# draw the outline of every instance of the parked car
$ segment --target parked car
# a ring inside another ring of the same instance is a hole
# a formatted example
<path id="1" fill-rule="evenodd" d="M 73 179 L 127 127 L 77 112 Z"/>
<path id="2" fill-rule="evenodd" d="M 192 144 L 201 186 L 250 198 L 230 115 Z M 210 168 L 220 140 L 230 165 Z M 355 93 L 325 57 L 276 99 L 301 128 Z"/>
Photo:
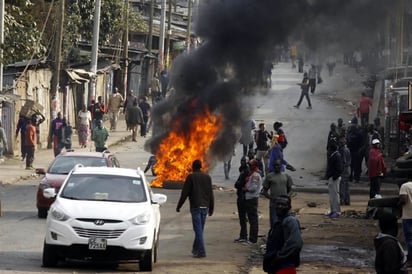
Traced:
<path id="1" fill-rule="evenodd" d="M 54 158 L 46 171 L 44 168 L 37 168 L 35 173 L 44 175 L 38 186 L 37 193 L 36 204 L 39 218 L 46 218 L 50 205 L 54 202 L 54 198 L 48 198 L 43 196 L 43 190 L 51 187 L 55 188 L 57 192 L 73 167 L 77 164 L 81 164 L 84 166 L 95 166 L 120 167 L 119 162 L 114 154 L 108 151 L 102 152 L 80 152 L 71 151 L 60 154 Z"/>
<path id="2" fill-rule="evenodd" d="M 58 193 L 55 188 L 44 189 L 44 197 L 55 198 L 55 202 L 51 205 L 50 212 L 47 218 L 42 262 L 44 267 L 52 267 L 57 266 L 59 261 L 67 259 L 97 261 L 111 263 L 117 263 L 125 261 L 138 261 L 140 271 L 152 271 L 154 264 L 157 260 L 157 253 L 159 241 L 159 231 L 161 216 L 159 206 L 167 201 L 167 196 L 162 194 L 154 194 L 142 171 L 122 168 L 92 167 L 76 167 L 69 174 Z"/>

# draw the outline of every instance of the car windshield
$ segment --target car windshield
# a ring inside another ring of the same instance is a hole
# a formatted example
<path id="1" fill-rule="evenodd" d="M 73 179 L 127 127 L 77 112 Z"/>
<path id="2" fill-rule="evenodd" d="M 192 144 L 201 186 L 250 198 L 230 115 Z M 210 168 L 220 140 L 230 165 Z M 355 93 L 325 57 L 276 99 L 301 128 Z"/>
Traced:
<path id="1" fill-rule="evenodd" d="M 76 164 L 80 164 L 84 166 L 93 167 L 107 166 L 106 159 L 101 157 L 94 157 L 74 156 L 66 156 L 62 157 L 57 157 L 49 168 L 48 173 L 53 174 L 68 174 L 73 168 Z"/>
<path id="2" fill-rule="evenodd" d="M 73 174 L 68 180 L 59 196 L 63 198 L 78 200 L 102 201 L 125 202 L 145 202 L 147 199 L 143 180 L 140 178 L 110 175 L 90 174 Z"/>

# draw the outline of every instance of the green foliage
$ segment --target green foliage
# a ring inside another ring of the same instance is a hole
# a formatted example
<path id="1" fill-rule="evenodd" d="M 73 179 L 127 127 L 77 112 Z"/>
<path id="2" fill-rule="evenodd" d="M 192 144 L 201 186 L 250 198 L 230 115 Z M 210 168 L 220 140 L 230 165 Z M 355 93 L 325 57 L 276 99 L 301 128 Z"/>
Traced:
<path id="1" fill-rule="evenodd" d="M 40 58 L 44 56 L 46 49 L 40 42 L 40 32 L 37 24 L 30 12 L 32 11 L 33 5 L 29 0 L 15 0 L 13 1 L 8 1 L 5 6 L 5 21 L 4 44 L 2 45 L 3 51 L 3 64 L 8 64 L 24 60 L 29 60 L 33 55 L 33 58 Z"/>

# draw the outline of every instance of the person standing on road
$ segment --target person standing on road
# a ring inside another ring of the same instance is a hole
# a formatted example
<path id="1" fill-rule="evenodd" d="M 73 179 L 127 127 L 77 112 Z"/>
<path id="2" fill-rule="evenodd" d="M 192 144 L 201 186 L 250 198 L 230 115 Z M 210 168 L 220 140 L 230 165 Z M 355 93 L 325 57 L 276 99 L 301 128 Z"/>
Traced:
<path id="1" fill-rule="evenodd" d="M 257 147 L 256 155 L 255 156 L 257 160 L 262 161 L 263 165 L 263 173 L 266 170 L 268 165 L 266 156 L 268 152 L 269 146 L 269 142 L 270 142 L 272 138 L 272 134 L 267 131 L 264 123 L 260 123 L 258 127 L 260 129 L 256 131 L 254 139 Z"/>
<path id="2" fill-rule="evenodd" d="M 340 183 L 339 189 L 340 203 L 342 205 L 350 205 L 350 186 L 348 180 L 349 175 L 350 171 L 349 171 L 351 163 L 351 157 L 350 152 L 347 146 L 346 145 L 346 139 L 343 137 L 339 139 L 338 144 L 338 150 L 341 155 L 343 171 L 342 169 L 342 177 Z"/>
<path id="3" fill-rule="evenodd" d="M 376 235 L 374 239 L 375 255 L 375 269 L 377 274 L 404 274 L 408 273 L 406 265 L 407 259 L 405 255 L 404 251 L 400 243 L 397 238 L 398 232 L 398 224 L 396 216 L 390 213 L 384 212 L 379 218 L 379 227 L 381 231 Z"/>
<path id="4" fill-rule="evenodd" d="M 237 199 L 237 207 L 240 226 L 240 230 L 239 237 L 234 240 L 235 243 L 240 243 L 247 242 L 248 237 L 247 224 L 247 217 L 245 199 L 245 193 L 243 189 L 246 183 L 246 179 L 249 173 L 248 158 L 247 156 L 243 156 L 240 162 L 241 164 L 239 168 L 239 176 L 237 180 L 234 185 L 236 189 Z"/>
<path id="5" fill-rule="evenodd" d="M 342 161 L 341 156 L 338 150 L 338 147 L 336 143 L 331 143 L 330 148 L 331 153 L 328 159 L 327 164 L 327 171 L 325 176 L 328 181 L 328 189 L 330 205 L 330 212 L 326 215 L 331 218 L 336 218 L 340 217 L 340 211 L 341 213 L 340 205 L 339 188 L 341 179 L 342 171 Z"/>
<path id="6" fill-rule="evenodd" d="M 138 105 L 137 99 L 133 102 L 133 106 L 127 109 L 127 113 L 129 126 L 131 128 L 132 132 L 132 140 L 133 142 L 137 142 L 137 133 L 139 125 L 142 126 L 144 123 L 142 111 Z"/>
<path id="7" fill-rule="evenodd" d="M 286 195 L 281 195 L 276 199 L 275 208 L 277 216 L 277 220 L 270 229 L 268 234 L 266 246 L 266 251 L 263 258 L 263 269 L 266 273 L 273 274 L 297 274 L 296 269 L 300 264 L 300 253 L 303 246 L 303 242 L 301 234 L 300 224 L 297 218 L 290 214 L 291 204 L 291 198 Z"/>
<path id="8" fill-rule="evenodd" d="M 62 113 L 58 111 L 57 116 L 52 122 L 51 129 L 51 137 L 53 141 L 53 148 L 54 156 L 56 157 L 59 153 L 59 144 L 58 131 L 61 126 L 63 123 L 62 117 Z"/>
<path id="9" fill-rule="evenodd" d="M 206 257 L 206 252 L 203 233 L 207 215 L 212 216 L 214 209 L 214 197 L 212 185 L 212 181 L 210 175 L 201 171 L 202 166 L 202 162 L 198 159 L 192 162 L 192 173 L 187 176 L 176 208 L 176 212 L 179 212 L 186 199 L 189 198 L 190 204 L 190 210 L 192 217 L 192 223 L 195 236 L 192 249 L 192 254 L 194 258 L 201 258 Z"/>
<path id="10" fill-rule="evenodd" d="M 137 97 L 134 95 L 132 90 L 130 90 L 127 94 L 126 99 L 124 103 L 123 113 L 125 114 L 126 128 L 127 131 L 131 130 L 131 129 L 128 122 L 127 112 L 128 108 L 129 108 L 133 107 L 133 103 L 136 99 L 137 101 Z"/>
<path id="11" fill-rule="evenodd" d="M 78 130 L 78 134 L 79 144 L 81 148 L 87 147 L 90 133 L 90 130 L 92 119 L 90 111 L 88 110 L 87 109 L 86 105 L 84 104 L 82 108 L 78 113 L 78 124 L 79 126 Z"/>
<path id="12" fill-rule="evenodd" d="M 26 162 L 26 170 L 33 170 L 33 163 L 34 159 L 35 149 L 37 142 L 37 138 L 36 127 L 37 119 L 34 117 L 32 117 L 30 122 L 31 123 L 26 126 L 25 139 Z"/>
<path id="13" fill-rule="evenodd" d="M 357 111 L 358 117 L 360 117 L 361 123 L 361 127 L 365 127 L 368 125 L 369 121 L 369 115 L 370 109 L 372 106 L 372 102 L 371 98 L 368 97 L 365 92 L 362 92 L 362 94 L 359 100 L 359 103 Z"/>
<path id="14" fill-rule="evenodd" d="M 253 132 L 256 128 L 256 124 L 254 120 L 250 119 L 246 122 L 244 122 L 241 128 L 241 136 L 238 143 L 242 144 L 243 150 L 243 156 L 247 156 L 248 155 L 248 151 L 253 150 L 254 143 Z"/>
<path id="15" fill-rule="evenodd" d="M 93 106 L 93 116 L 92 129 L 93 131 L 96 126 L 97 128 L 97 123 L 99 120 L 103 121 L 104 115 L 106 112 L 107 111 L 106 106 L 103 102 L 102 100 L 102 96 L 98 96 L 98 100 Z"/>
<path id="16" fill-rule="evenodd" d="M 58 153 L 60 154 L 63 148 L 67 149 L 66 150 L 66 151 L 71 149 L 72 147 L 72 136 L 73 132 L 72 127 L 65 117 L 63 117 L 63 123 L 58 130 L 58 138 L 59 142 Z"/>
<path id="17" fill-rule="evenodd" d="M 306 72 L 303 74 L 303 78 L 301 83 L 299 83 L 299 84 L 301 88 L 301 94 L 297 104 L 294 107 L 298 109 L 300 106 L 304 97 L 306 97 L 308 104 L 307 110 L 308 109 L 312 109 L 311 103 L 309 95 L 309 80 L 308 75 Z"/>
<path id="18" fill-rule="evenodd" d="M 380 143 L 379 139 L 373 139 L 372 142 L 369 153 L 368 164 L 368 173 L 370 181 L 370 188 L 369 197 L 374 199 L 376 195 L 380 196 L 381 178 L 385 175 L 386 171 L 386 166 L 384 160 L 383 155 L 380 149 Z"/>
<path id="19" fill-rule="evenodd" d="M 293 182 L 291 177 L 287 174 L 281 172 L 282 164 L 280 160 L 276 160 L 273 164 L 273 171 L 268 173 L 263 182 L 263 186 L 262 193 L 266 198 L 270 199 L 269 216 L 270 214 L 270 228 L 277 221 L 276 208 L 275 206 L 277 197 L 284 195 L 290 195 L 292 188 Z"/>
<path id="20" fill-rule="evenodd" d="M 407 248 L 407 263 L 408 267 L 412 267 L 412 181 L 409 181 L 402 184 L 400 188 L 399 195 L 399 202 L 402 207 L 402 220 L 403 232 Z"/>
<path id="21" fill-rule="evenodd" d="M 27 125 L 30 123 L 29 119 L 24 116 L 20 115 L 17 124 L 15 134 L 15 136 L 16 140 L 19 132 L 20 132 L 20 139 L 21 145 L 20 143 L 21 155 L 21 159 L 22 161 L 25 160 L 26 156 L 25 145 L 25 133 Z"/>
<path id="22" fill-rule="evenodd" d="M 102 120 L 98 120 L 96 123 L 97 125 L 93 130 L 92 138 L 95 144 L 95 148 L 96 152 L 102 152 L 106 150 L 107 150 L 106 143 L 107 140 L 109 136 L 109 133 L 107 129 L 105 128 Z"/>
<path id="23" fill-rule="evenodd" d="M 359 183 L 361 173 L 362 169 L 362 151 L 364 140 L 364 138 L 362 134 L 362 130 L 359 126 L 357 117 L 353 117 L 351 121 L 351 125 L 348 129 L 347 136 L 347 144 L 351 154 L 351 167 L 349 179 L 349 183 L 353 181 L 351 180 L 355 180 L 355 183 Z"/>
<path id="24" fill-rule="evenodd" d="M 139 106 L 142 111 L 143 117 L 143 122 L 141 126 L 140 134 L 142 137 L 146 137 L 148 129 L 149 129 L 148 122 L 149 122 L 151 106 L 150 105 L 147 101 L 147 97 L 145 96 L 143 96 L 139 101 Z"/>
<path id="25" fill-rule="evenodd" d="M 242 190 L 245 192 L 245 206 L 248 219 L 250 226 L 249 233 L 249 237 L 248 244 L 253 244 L 257 243 L 259 226 L 258 221 L 258 201 L 262 186 L 262 178 L 261 174 L 259 170 L 258 162 L 255 158 L 249 161 L 250 172 L 246 179 L 246 183 Z"/>
<path id="26" fill-rule="evenodd" d="M 3 129 L 2 124 L 0 120 L 0 162 L 3 162 L 4 160 L 3 156 L 5 152 L 6 152 L 8 147 L 7 143 L 7 139 L 4 128 Z"/>
<path id="27" fill-rule="evenodd" d="M 108 106 L 108 111 L 110 123 L 110 130 L 111 130 L 115 131 L 117 127 L 117 123 L 118 121 L 120 108 L 122 107 L 123 101 L 124 100 L 122 95 L 118 92 L 118 88 L 116 87 L 113 92 L 113 94 L 109 97 Z"/>
<path id="28" fill-rule="evenodd" d="M 309 82 L 310 91 L 313 95 L 315 93 L 316 85 L 318 77 L 318 73 L 317 66 L 314 64 L 312 64 L 310 69 L 309 70 L 308 74 Z"/>

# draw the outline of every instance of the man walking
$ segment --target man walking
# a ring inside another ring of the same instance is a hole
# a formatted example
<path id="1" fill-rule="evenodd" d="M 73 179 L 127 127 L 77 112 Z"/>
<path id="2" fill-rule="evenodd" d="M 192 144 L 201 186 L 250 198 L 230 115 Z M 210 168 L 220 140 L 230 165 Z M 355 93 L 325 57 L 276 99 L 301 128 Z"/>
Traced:
<path id="1" fill-rule="evenodd" d="M 268 273 L 273 274 L 289 274 L 297 274 L 296 269 L 300 264 L 300 255 L 303 245 L 301 234 L 299 221 L 290 213 L 291 205 L 291 200 L 289 196 L 285 195 L 281 195 L 276 199 L 275 206 L 277 217 L 278 220 L 274 223 L 269 232 L 266 245 L 266 252 L 263 259 L 263 270 Z"/>
<path id="2" fill-rule="evenodd" d="M 53 141 L 53 148 L 55 158 L 60 152 L 59 147 L 59 142 L 58 131 L 60 127 L 61 127 L 63 123 L 62 114 L 63 113 L 59 112 L 58 111 L 57 116 L 52 122 L 51 129 L 51 137 Z"/>
<path id="3" fill-rule="evenodd" d="M 362 94 L 359 100 L 359 105 L 357 111 L 358 116 L 360 117 L 361 123 L 361 127 L 365 127 L 368 125 L 369 121 L 369 115 L 370 109 L 372 106 L 372 102 L 371 98 L 368 97 L 365 92 L 362 92 Z"/>
<path id="4" fill-rule="evenodd" d="M 26 126 L 25 139 L 26 162 L 26 170 L 33 170 L 33 163 L 34 159 L 35 147 L 37 143 L 36 123 L 37 119 L 34 117 L 32 117 L 30 122 L 31 123 Z"/>
<path id="5" fill-rule="evenodd" d="M 106 150 L 107 150 L 106 143 L 107 140 L 109 135 L 108 130 L 104 127 L 103 122 L 102 120 L 99 120 L 96 122 L 97 126 L 93 129 L 92 140 L 93 140 L 95 144 L 95 148 L 96 152 L 102 152 Z"/>
<path id="6" fill-rule="evenodd" d="M 189 198 L 190 204 L 190 210 L 192 218 L 192 223 L 195 236 L 192 251 L 193 258 L 201 258 L 206 257 L 206 253 L 203 233 L 207 215 L 212 216 L 214 209 L 214 196 L 212 186 L 211 176 L 201 171 L 202 163 L 200 160 L 195 160 L 192 164 L 192 173 L 187 176 L 176 208 L 176 212 L 179 212 L 186 199 Z"/>
<path id="7" fill-rule="evenodd" d="M 243 189 L 246 183 L 246 179 L 249 173 L 248 159 L 247 155 L 241 158 L 241 164 L 239 168 L 239 176 L 237 180 L 234 185 L 236 189 L 237 199 L 237 205 L 240 228 L 239 238 L 237 238 L 233 241 L 236 243 L 240 243 L 247 242 L 248 237 L 247 228 L 247 217 L 245 201 L 245 193 Z"/>
<path id="8" fill-rule="evenodd" d="M 291 191 L 293 183 L 292 178 L 288 174 L 280 172 L 282 165 L 281 160 L 277 159 L 273 164 L 273 172 L 268 173 L 264 180 L 263 185 L 263 189 L 262 193 L 266 198 L 270 199 L 269 216 L 270 214 L 270 227 L 277 221 L 276 208 L 276 200 L 279 196 L 284 195 L 289 195 Z"/>
<path id="9" fill-rule="evenodd" d="M 262 171 L 264 172 L 267 168 L 268 164 L 267 163 L 267 158 L 265 158 L 269 148 L 269 142 L 270 142 L 272 138 L 272 134 L 271 134 L 267 131 L 264 123 L 260 123 L 258 126 L 259 128 L 260 129 L 255 132 L 255 137 L 254 137 L 257 148 L 256 151 L 256 159 L 262 162 L 264 166 Z"/>
<path id="10" fill-rule="evenodd" d="M 132 132 L 132 141 L 135 142 L 137 141 L 136 136 L 137 138 L 137 132 L 139 124 L 141 127 L 144 123 L 142 111 L 138 105 L 137 99 L 133 102 L 133 106 L 127 109 L 127 113 L 129 126 L 131 128 Z"/>
<path id="11" fill-rule="evenodd" d="M 308 109 L 312 109 L 311 103 L 309 95 L 309 83 L 308 74 L 305 72 L 303 76 L 302 82 L 300 83 L 299 84 L 301 88 L 301 94 L 297 104 L 294 107 L 298 109 L 300 106 L 304 97 L 306 97 L 308 104 L 307 110 Z"/>
<path id="12" fill-rule="evenodd" d="M 116 129 L 119 116 L 119 112 L 121 107 L 123 103 L 123 96 L 119 93 L 118 92 L 118 88 L 116 87 L 113 92 L 113 94 L 109 97 L 108 106 L 108 111 L 110 123 L 110 130 L 111 130 L 115 131 Z"/>

